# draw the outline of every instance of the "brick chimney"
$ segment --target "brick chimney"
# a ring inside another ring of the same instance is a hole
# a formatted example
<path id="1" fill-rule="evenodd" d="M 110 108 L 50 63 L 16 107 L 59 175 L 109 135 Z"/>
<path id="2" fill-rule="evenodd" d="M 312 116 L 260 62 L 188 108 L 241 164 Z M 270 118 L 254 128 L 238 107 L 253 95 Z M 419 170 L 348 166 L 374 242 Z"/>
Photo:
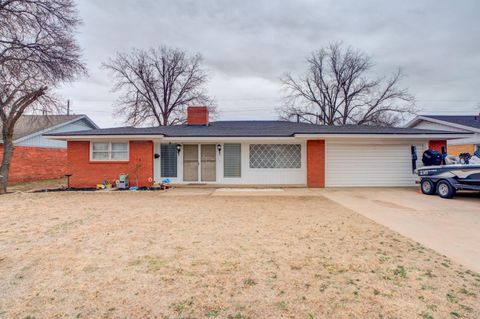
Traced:
<path id="1" fill-rule="evenodd" d="M 204 106 L 191 106 L 187 108 L 187 124 L 190 125 L 200 125 L 207 126 L 209 123 L 209 114 L 208 107 Z"/>

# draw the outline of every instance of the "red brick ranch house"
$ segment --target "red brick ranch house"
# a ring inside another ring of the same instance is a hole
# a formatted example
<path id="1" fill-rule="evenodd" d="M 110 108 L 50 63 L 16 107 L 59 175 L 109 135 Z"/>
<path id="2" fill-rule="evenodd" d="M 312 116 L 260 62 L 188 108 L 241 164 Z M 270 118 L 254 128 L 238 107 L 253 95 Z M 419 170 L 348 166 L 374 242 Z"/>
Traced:
<path id="1" fill-rule="evenodd" d="M 123 127 L 64 133 L 48 134 L 48 138 L 67 141 L 68 171 L 71 175 L 71 187 L 91 187 L 105 180 L 112 182 L 122 173 L 129 173 L 132 185 L 138 176 L 140 186 L 148 186 L 167 178 L 175 184 L 250 185 L 297 185 L 311 187 L 369 186 L 405 186 L 414 185 L 415 177 L 412 171 L 412 146 L 416 147 L 419 167 L 423 151 L 429 147 L 440 149 L 445 146 L 447 139 L 464 138 L 464 133 L 406 128 L 392 128 L 349 125 L 336 127 L 281 121 L 225 121 L 209 122 L 207 107 L 188 107 L 187 124 L 145 128 Z"/>

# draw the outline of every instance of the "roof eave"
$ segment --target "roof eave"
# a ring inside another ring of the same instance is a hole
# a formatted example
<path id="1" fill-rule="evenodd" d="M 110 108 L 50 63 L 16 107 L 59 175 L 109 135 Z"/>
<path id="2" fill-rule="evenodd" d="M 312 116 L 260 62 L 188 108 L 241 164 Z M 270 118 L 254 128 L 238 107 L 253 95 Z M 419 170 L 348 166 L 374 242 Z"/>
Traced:
<path id="1" fill-rule="evenodd" d="M 426 116 L 418 116 L 404 126 L 404 127 L 411 128 L 419 122 L 423 120 L 424 121 L 429 121 L 435 123 L 445 125 L 454 128 L 466 130 L 478 133 L 480 133 L 480 128 L 476 128 L 471 126 L 468 126 L 451 122 L 437 119 Z"/>
<path id="2" fill-rule="evenodd" d="M 30 138 L 38 135 L 47 136 L 45 133 L 50 131 L 64 126 L 78 121 L 84 119 L 91 124 L 96 128 L 98 128 L 98 126 L 89 118 L 85 115 L 82 115 L 68 121 L 64 122 L 58 124 L 44 129 L 30 134 L 19 138 L 13 141 L 15 145 L 15 143 L 19 143 Z"/>
<path id="3" fill-rule="evenodd" d="M 223 135 L 215 136 L 169 136 L 162 134 L 149 135 L 133 134 L 89 135 L 45 135 L 47 138 L 55 140 L 66 140 L 77 141 L 109 139 L 126 140 L 147 140 L 164 139 L 187 140 L 214 140 L 251 139 L 315 139 L 338 138 L 363 138 L 386 139 L 446 139 L 457 139 L 470 137 L 473 133 L 459 133 L 454 132 L 450 133 L 358 133 L 354 134 L 350 133 L 299 133 L 292 135 L 231 135 L 227 136 Z"/>
<path id="4" fill-rule="evenodd" d="M 411 128 L 419 122 L 421 121 L 423 116 L 417 116 L 411 120 L 401 127 L 407 128 Z"/>
<path id="5" fill-rule="evenodd" d="M 87 120 L 87 123 L 88 121 L 90 125 L 91 124 L 95 129 L 99 129 L 100 127 L 91 119 L 90 118 L 88 115 L 84 115 L 80 118 Z"/>
<path id="6" fill-rule="evenodd" d="M 126 140 L 124 139 L 135 140 L 156 139 L 160 139 L 164 137 L 164 135 L 133 135 L 123 134 L 121 135 L 43 135 L 48 138 L 52 140 L 75 141 L 90 140 L 111 139 Z"/>
<path id="7" fill-rule="evenodd" d="M 349 133 L 345 134 L 333 133 L 320 133 L 318 134 L 295 134 L 295 138 L 300 138 L 323 139 L 335 137 L 336 138 L 367 138 L 390 139 L 431 139 L 457 139 L 469 137 L 474 133 L 408 133 L 387 133 L 389 134 L 381 133 L 361 133 L 355 134 Z"/>

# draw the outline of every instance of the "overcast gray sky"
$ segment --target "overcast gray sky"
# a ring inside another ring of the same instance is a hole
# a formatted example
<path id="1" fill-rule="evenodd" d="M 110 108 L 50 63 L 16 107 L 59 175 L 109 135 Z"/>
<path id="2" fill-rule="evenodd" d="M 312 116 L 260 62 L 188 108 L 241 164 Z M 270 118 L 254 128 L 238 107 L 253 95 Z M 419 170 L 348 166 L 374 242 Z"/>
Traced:
<path id="1" fill-rule="evenodd" d="M 216 99 L 220 112 L 220 119 L 277 119 L 275 108 L 280 104 L 281 89 L 278 78 L 285 72 L 302 73 L 305 68 L 305 58 L 312 51 L 322 47 L 333 41 L 342 41 L 363 51 L 375 60 L 374 75 L 389 75 L 400 67 L 406 75 L 402 83 L 416 98 L 423 113 L 468 114 L 480 112 L 480 0 L 386 1 L 382 0 L 342 1 L 337 0 L 267 1 L 251 0 L 233 1 L 77 0 L 79 11 L 84 23 L 78 36 L 89 71 L 89 77 L 60 88 L 61 95 L 71 100 L 73 112 L 87 114 L 102 127 L 122 125 L 122 119 L 113 117 L 113 108 L 117 94 L 111 92 L 111 81 L 107 72 L 101 68 L 101 63 L 119 51 L 163 45 L 180 48 L 201 54 L 210 79 L 208 86 L 209 93 Z"/>

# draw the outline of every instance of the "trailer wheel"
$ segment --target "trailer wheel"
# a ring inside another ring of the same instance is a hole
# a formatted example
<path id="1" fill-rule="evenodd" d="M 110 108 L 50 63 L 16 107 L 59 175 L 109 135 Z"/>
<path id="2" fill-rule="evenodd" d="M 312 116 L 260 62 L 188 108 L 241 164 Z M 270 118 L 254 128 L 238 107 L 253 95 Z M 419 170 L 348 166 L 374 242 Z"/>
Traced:
<path id="1" fill-rule="evenodd" d="M 449 199 L 453 197 L 455 193 L 455 190 L 452 185 L 448 182 L 443 180 L 437 183 L 437 194 L 441 197 L 447 199 Z"/>
<path id="2" fill-rule="evenodd" d="M 429 179 L 423 179 L 421 182 L 421 190 L 423 194 L 429 195 L 433 195 L 435 192 L 435 184 Z"/>

